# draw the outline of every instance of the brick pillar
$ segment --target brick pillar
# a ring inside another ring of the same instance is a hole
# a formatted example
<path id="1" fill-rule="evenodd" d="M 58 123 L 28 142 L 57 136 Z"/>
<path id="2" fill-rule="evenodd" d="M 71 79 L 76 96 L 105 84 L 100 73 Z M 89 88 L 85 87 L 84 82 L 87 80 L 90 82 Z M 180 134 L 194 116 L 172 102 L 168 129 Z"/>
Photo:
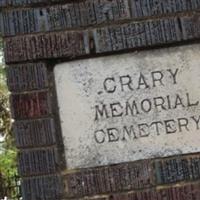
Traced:
<path id="1" fill-rule="evenodd" d="M 4 39 L 4 49 L 7 68 L 8 85 L 11 92 L 10 100 L 14 122 L 13 128 L 17 146 L 19 150 L 19 172 L 22 179 L 22 188 L 24 200 L 59 200 L 64 199 L 129 200 L 195 200 L 200 199 L 200 154 L 183 155 L 160 159 L 153 159 L 85 169 L 68 170 L 65 159 L 55 87 L 53 69 L 57 63 L 66 62 L 77 59 L 120 53 L 138 51 L 145 49 L 157 48 L 198 42 L 200 38 L 200 0 L 173 0 L 169 1 L 157 0 L 153 1 L 145 0 L 79 0 L 75 1 L 59 0 L 1 0 L 0 4 L 1 10 L 1 28 Z"/>

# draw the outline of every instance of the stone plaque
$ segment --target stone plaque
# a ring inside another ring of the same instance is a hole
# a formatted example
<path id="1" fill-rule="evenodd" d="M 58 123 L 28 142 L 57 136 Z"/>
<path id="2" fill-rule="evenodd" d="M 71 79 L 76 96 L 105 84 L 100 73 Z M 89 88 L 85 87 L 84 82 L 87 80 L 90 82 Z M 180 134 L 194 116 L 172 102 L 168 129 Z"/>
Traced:
<path id="1" fill-rule="evenodd" d="M 55 68 L 55 75 L 57 92 L 63 137 L 66 150 L 66 156 L 67 164 L 69 169 L 91 167 L 130 161 L 188 153 L 196 152 L 200 152 L 200 51 L 200 45 L 187 45 L 189 46 L 176 47 L 125 54 L 70 62 L 57 65 Z"/>

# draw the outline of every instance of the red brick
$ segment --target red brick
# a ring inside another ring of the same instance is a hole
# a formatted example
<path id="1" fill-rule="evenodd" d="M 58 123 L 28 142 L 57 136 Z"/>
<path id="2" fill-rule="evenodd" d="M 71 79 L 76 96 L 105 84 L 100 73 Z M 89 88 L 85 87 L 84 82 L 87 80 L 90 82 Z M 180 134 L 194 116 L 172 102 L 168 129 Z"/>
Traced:
<path id="1" fill-rule="evenodd" d="M 46 119 L 26 120 L 19 120 L 21 121 L 16 120 L 13 125 L 13 133 L 15 137 L 16 146 L 19 148 L 37 147 L 50 146 L 56 144 L 56 133 L 54 120 L 52 118 L 48 118 Z"/>
<path id="2" fill-rule="evenodd" d="M 64 187 L 61 176 L 57 175 L 48 175 L 50 176 L 32 177 L 28 178 L 24 178 L 22 181 L 22 190 L 23 198 L 26 200 L 58 200 L 62 199 Z"/>
<path id="3" fill-rule="evenodd" d="M 45 63 L 28 63 L 26 64 L 22 64 L 10 65 L 7 69 L 7 79 L 9 90 L 14 92 L 27 91 L 41 89 L 39 90 L 47 88 L 49 86 L 48 79 L 47 68 Z"/>
<path id="4" fill-rule="evenodd" d="M 153 183 L 152 177 L 152 166 L 150 161 L 142 161 L 138 162 L 124 164 L 120 164 L 112 166 L 106 167 L 97 168 L 89 169 L 84 169 L 79 172 L 74 173 L 66 175 L 65 179 L 67 183 L 68 196 L 77 197 L 91 195 L 106 193 L 123 191 L 128 190 L 146 188 L 151 187 Z"/>
<path id="5" fill-rule="evenodd" d="M 200 192 L 199 187 L 200 189 L 200 183 L 194 183 L 185 185 L 178 186 L 174 186 L 166 188 L 161 189 L 157 189 L 153 188 L 152 189 L 144 190 L 136 192 L 129 192 L 121 194 L 114 194 L 110 196 L 110 200 L 112 199 L 113 200 L 199 200 L 200 198 Z"/>
<path id="6" fill-rule="evenodd" d="M 22 94 L 12 94 L 10 98 L 12 114 L 12 117 L 15 119 L 25 119 L 29 118 L 29 119 L 33 118 L 37 118 L 49 116 L 51 113 L 50 97 L 48 92 L 46 91 L 42 91 L 44 92 L 38 92 Z"/>
<path id="7" fill-rule="evenodd" d="M 57 168 L 59 165 L 59 161 L 57 153 L 57 149 L 53 148 L 44 148 L 46 149 L 34 150 L 24 150 L 20 152 L 18 157 L 19 163 L 19 172 L 21 176 L 34 176 L 42 174 L 47 174 L 54 173 L 58 170 Z"/>
<path id="8" fill-rule="evenodd" d="M 63 58 L 61 57 L 69 58 L 73 58 L 79 56 L 85 55 L 89 53 L 89 47 L 87 35 L 87 32 L 76 32 L 70 31 L 72 32 L 62 32 L 43 34 L 32 35 L 15 37 L 11 38 L 7 38 L 4 40 L 5 44 L 5 59 L 7 63 L 32 60 L 42 59 Z"/>
<path id="9" fill-rule="evenodd" d="M 195 155 L 193 156 L 183 156 L 176 158 L 171 158 L 160 160 L 155 161 L 155 165 L 156 181 L 157 184 L 163 184 L 176 183 L 182 181 L 187 181 L 200 180 L 200 155 Z"/>
<path id="10" fill-rule="evenodd" d="M 8 10 L 2 10 L 1 14 L 4 20 L 2 28 L 2 32 L 4 36 L 8 36 L 20 34 L 31 33 L 45 32 L 50 31 L 61 30 L 91 26 L 92 25 L 98 25 L 104 23 L 115 22 L 119 20 L 128 19 L 130 18 L 130 10 L 128 0 L 105 0 L 101 1 L 95 0 L 85 0 L 87 1 L 76 2 L 72 2 L 67 4 L 61 5 L 56 5 L 40 8 L 28 8 Z"/>

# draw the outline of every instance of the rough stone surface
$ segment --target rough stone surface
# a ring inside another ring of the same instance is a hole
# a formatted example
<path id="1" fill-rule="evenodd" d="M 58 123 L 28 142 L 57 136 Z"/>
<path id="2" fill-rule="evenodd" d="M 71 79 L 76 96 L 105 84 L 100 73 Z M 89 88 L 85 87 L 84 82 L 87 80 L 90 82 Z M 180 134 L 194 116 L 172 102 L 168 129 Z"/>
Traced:
<path id="1" fill-rule="evenodd" d="M 66 152 L 66 158 L 69 169 L 82 168 L 137 160 L 157 157 L 196 152 L 200 151 L 199 144 L 199 125 L 200 115 L 199 100 L 200 78 L 199 65 L 200 61 L 199 57 L 200 45 L 193 45 L 191 46 L 180 47 L 114 56 L 78 61 L 57 65 L 55 68 L 55 76 L 62 130 Z"/>

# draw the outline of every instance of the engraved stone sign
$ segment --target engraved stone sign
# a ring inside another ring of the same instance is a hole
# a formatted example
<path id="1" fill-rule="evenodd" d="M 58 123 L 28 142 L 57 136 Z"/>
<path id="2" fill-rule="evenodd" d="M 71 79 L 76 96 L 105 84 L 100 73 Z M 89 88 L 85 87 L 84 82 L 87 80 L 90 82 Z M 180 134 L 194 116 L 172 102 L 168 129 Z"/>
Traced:
<path id="1" fill-rule="evenodd" d="M 187 45 L 189 46 L 176 47 L 118 55 L 75 61 L 57 65 L 54 72 L 55 76 L 62 131 L 65 148 L 67 164 L 69 169 L 91 167 L 150 158 L 168 156 L 172 155 L 196 152 L 200 152 L 200 51 L 200 45 Z"/>

